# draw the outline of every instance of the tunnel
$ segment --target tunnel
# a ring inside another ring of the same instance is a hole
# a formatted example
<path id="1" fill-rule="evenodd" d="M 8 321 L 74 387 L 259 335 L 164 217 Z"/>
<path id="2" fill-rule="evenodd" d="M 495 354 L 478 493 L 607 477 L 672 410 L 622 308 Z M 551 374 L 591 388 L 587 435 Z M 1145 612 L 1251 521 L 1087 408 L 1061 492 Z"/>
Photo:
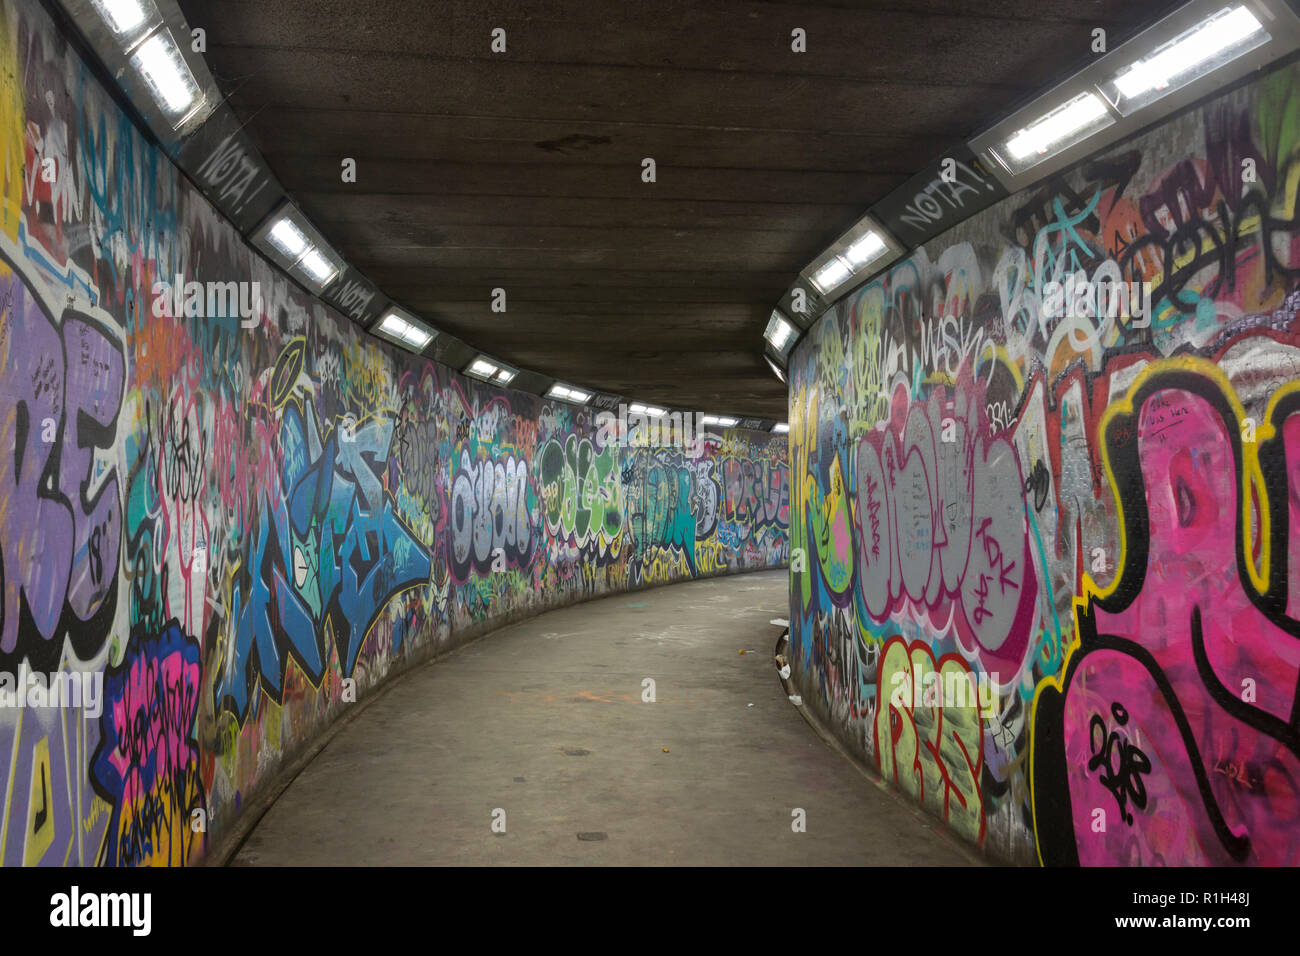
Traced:
<path id="1" fill-rule="evenodd" d="M 1151 881 L 1156 867 L 1232 867 L 1232 879 L 1118 895 L 1096 918 L 1240 918 L 1245 875 L 1300 864 L 1300 573 L 1289 559 L 1300 461 L 1300 8 L 1290 0 L 986 0 L 664 0 L 646 3 L 494 0 L 0 0 L 0 122 L 6 130 L 0 218 L 0 751 L 6 769 L 0 863 L 54 879 L 50 926 L 101 926 L 90 891 L 132 871 L 190 868 L 214 885 L 270 868 L 911 868 L 971 871 L 968 886 L 1020 880 L 1030 898 L 1098 870 Z"/>

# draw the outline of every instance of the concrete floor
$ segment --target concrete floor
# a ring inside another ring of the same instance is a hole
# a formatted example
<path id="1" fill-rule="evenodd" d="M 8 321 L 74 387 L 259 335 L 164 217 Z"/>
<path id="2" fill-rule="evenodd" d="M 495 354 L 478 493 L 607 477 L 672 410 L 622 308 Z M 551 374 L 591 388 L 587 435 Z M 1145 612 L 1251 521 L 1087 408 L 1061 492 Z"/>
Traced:
<path id="1" fill-rule="evenodd" d="M 816 735 L 783 693 L 771 656 L 780 630 L 768 621 L 787 616 L 787 571 L 775 571 L 698 581 L 583 604 L 511 625 L 404 677 L 341 731 L 274 804 L 232 861 L 233 865 L 606 865 L 693 864 L 780 865 L 969 865 L 977 859 L 915 807 L 880 789 Z M 791 832 L 792 809 L 806 810 L 806 833 Z M 644 678 L 655 680 L 656 702 L 642 702 Z M 504 809 L 506 833 L 493 834 L 493 812 Z"/>

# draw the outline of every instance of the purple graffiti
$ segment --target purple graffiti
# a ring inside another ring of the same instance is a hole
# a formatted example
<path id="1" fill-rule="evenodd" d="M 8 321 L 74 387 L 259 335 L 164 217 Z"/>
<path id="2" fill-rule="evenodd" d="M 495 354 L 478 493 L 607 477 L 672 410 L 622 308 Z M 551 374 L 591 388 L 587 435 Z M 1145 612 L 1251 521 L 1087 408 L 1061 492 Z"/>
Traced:
<path id="1" fill-rule="evenodd" d="M 39 668 L 57 664 L 65 631 L 79 657 L 92 655 L 105 638 L 115 604 L 121 528 L 121 508 L 116 469 L 95 461 L 98 449 L 112 448 L 124 387 L 124 358 L 120 348 L 95 320 L 69 309 L 57 326 L 19 276 L 1 265 L 3 313 L 0 317 L 0 392 L 8 409 L 0 418 L 0 445 L 14 449 L 0 470 L 0 513 L 5 521 L 0 547 L 0 578 L 3 582 L 3 603 L 0 607 L 0 662 L 28 656 Z"/>

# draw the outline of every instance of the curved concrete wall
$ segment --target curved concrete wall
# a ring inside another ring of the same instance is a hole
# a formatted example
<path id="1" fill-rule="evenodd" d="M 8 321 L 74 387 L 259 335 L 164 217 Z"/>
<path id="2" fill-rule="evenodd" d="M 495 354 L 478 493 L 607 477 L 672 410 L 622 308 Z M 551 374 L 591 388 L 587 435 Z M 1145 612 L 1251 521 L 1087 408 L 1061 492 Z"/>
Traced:
<path id="1" fill-rule="evenodd" d="M 378 342 L 277 275 L 122 115 L 36 4 L 0 1 L 0 121 L 4 134 L 0 246 L 0 746 L 7 770 L 0 857 L 4 864 L 193 864 L 233 831 L 241 808 L 352 701 L 410 663 L 514 618 L 599 595 L 713 574 L 783 565 L 787 559 L 788 490 L 785 439 L 732 430 L 685 449 L 604 428 L 588 410 L 486 386 Z M 188 315 L 161 287 L 177 275 L 187 283 L 257 283 L 265 306 L 247 318 L 205 299 Z M 48 706 L 94 688 L 99 674 L 103 693 L 69 708 Z"/>
<path id="2" fill-rule="evenodd" d="M 826 315 L 798 348 L 791 366 L 792 651 L 801 694 L 851 746 L 955 831 L 1000 858 L 1028 863 L 1135 864 L 1299 864 L 1300 564 L 1289 557 L 1300 530 L 1299 295 L 1300 68 L 1290 65 L 980 213 L 893 267 Z M 1131 285 L 1150 288 L 1150 314 L 1107 317 L 1084 308 L 1083 282 Z"/>

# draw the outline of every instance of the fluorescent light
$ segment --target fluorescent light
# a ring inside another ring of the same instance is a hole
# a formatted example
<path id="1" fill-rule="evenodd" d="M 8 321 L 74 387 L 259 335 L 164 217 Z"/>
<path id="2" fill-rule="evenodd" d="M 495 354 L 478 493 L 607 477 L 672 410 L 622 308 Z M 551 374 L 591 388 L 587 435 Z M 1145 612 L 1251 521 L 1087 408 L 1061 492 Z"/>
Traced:
<path id="1" fill-rule="evenodd" d="M 414 325 L 409 325 L 405 340 L 416 348 L 421 350 L 427 346 L 434 336 L 431 332 L 420 328 Z"/>
<path id="2" fill-rule="evenodd" d="M 309 243 L 304 234 L 287 216 L 277 221 L 268 233 L 268 239 L 289 258 L 296 260 L 307 250 Z"/>
<path id="3" fill-rule="evenodd" d="M 1111 82 L 1120 95 L 1121 111 L 1126 114 L 1181 86 L 1185 85 L 1269 41 L 1271 37 L 1251 11 L 1241 6 L 1224 8 L 1179 35 L 1113 77 Z"/>
<path id="4" fill-rule="evenodd" d="M 856 270 L 879 256 L 887 250 L 887 246 L 883 239 L 874 232 L 867 232 L 847 248 L 845 257 L 850 265 Z"/>
<path id="5" fill-rule="evenodd" d="M 1150 56 L 1130 66 L 1126 72 L 1116 78 L 1116 84 L 1125 96 L 1134 97 L 1149 90 L 1159 90 L 1167 87 L 1174 78 L 1198 66 L 1263 29 L 1258 19 L 1243 6 L 1231 9 L 1225 8 L 1172 41 Z"/>
<path id="6" fill-rule="evenodd" d="M 331 249 L 320 234 L 296 207 L 287 200 L 268 216 L 251 237 L 255 245 L 270 259 L 301 284 L 318 294 L 323 292 L 346 270 L 346 265 L 338 254 Z"/>
<path id="7" fill-rule="evenodd" d="M 508 384 L 517 374 L 517 370 L 501 365 L 489 359 L 485 355 L 480 355 L 463 371 L 468 375 L 486 381 L 502 385 Z"/>
<path id="8" fill-rule="evenodd" d="M 94 0 L 94 4 L 115 34 L 120 36 L 138 28 L 147 20 L 148 12 L 144 4 L 138 0 Z"/>
<path id="9" fill-rule="evenodd" d="M 168 30 L 163 29 L 156 32 L 143 42 L 130 57 L 131 64 L 142 76 L 158 104 L 172 121 L 181 120 L 191 112 L 201 100 L 201 93 L 190 69 Z"/>
<path id="10" fill-rule="evenodd" d="M 771 432 L 777 434 L 788 434 L 789 430 L 789 423 L 781 422 L 776 424 L 772 427 Z"/>
<path id="11" fill-rule="evenodd" d="M 822 266 L 820 270 L 812 276 L 812 282 L 822 294 L 827 293 L 839 285 L 850 276 L 852 271 L 846 263 L 837 256 Z"/>
<path id="12" fill-rule="evenodd" d="M 1100 119 L 1110 117 L 1105 103 L 1096 93 L 1085 92 L 1068 101 L 1017 132 L 1006 144 L 1005 148 L 1013 159 L 1022 161 L 1034 154 L 1044 155 L 1053 147 L 1069 145 L 1078 134 L 1095 126 Z"/>
<path id="13" fill-rule="evenodd" d="M 796 337 L 796 328 L 784 318 L 779 311 L 773 310 L 763 337 L 779 352 L 783 352 L 787 346 Z"/>
<path id="14" fill-rule="evenodd" d="M 383 318 L 380 325 L 380 330 L 390 335 L 400 338 L 404 337 L 410 325 L 394 314 L 390 313 Z"/>
<path id="15" fill-rule="evenodd" d="M 711 415 L 703 415 L 701 421 L 707 425 L 717 425 L 723 427 L 733 427 L 738 424 L 739 420 L 731 417 Z"/>
<path id="16" fill-rule="evenodd" d="M 872 265 L 883 267 L 903 252 L 902 248 L 892 236 L 870 216 L 864 216 L 847 232 L 843 235 L 801 275 L 823 296 L 829 297 L 831 292 L 859 273 L 865 278 L 879 269 L 867 270 Z M 787 311 L 778 308 L 773 310 L 765 336 L 778 353 L 784 354 L 788 347 L 786 337 L 781 334 L 781 325 L 774 320 L 779 317 L 789 327 L 789 338 L 797 339 L 801 330 L 788 322 Z"/>
<path id="17" fill-rule="evenodd" d="M 319 249 L 313 246 L 303 255 L 298 264 L 304 271 L 321 285 L 328 283 L 337 273 L 338 269 L 323 256 Z"/>
<path id="18" fill-rule="evenodd" d="M 376 330 L 416 351 L 422 351 L 435 336 L 433 332 L 412 319 L 403 318 L 394 311 L 390 311 L 382 319 Z"/>
<path id="19" fill-rule="evenodd" d="M 1300 6 L 1285 0 L 1191 0 L 1030 103 L 972 138 L 969 145 L 1008 192 L 1013 193 L 1102 150 L 1203 97 L 1279 62 L 1300 49 Z"/>
<path id="20" fill-rule="evenodd" d="M 631 403 L 629 409 L 632 413 L 646 415 L 653 417 L 661 417 L 667 413 L 665 409 L 640 403 Z"/>
<path id="21" fill-rule="evenodd" d="M 764 355 L 765 360 L 775 375 L 782 383 L 786 383 L 786 376 L 778 365 L 774 362 L 768 356 Z"/>
<path id="22" fill-rule="evenodd" d="M 547 393 L 547 397 L 580 404 L 587 402 L 591 399 L 592 393 L 556 382 Z"/>

